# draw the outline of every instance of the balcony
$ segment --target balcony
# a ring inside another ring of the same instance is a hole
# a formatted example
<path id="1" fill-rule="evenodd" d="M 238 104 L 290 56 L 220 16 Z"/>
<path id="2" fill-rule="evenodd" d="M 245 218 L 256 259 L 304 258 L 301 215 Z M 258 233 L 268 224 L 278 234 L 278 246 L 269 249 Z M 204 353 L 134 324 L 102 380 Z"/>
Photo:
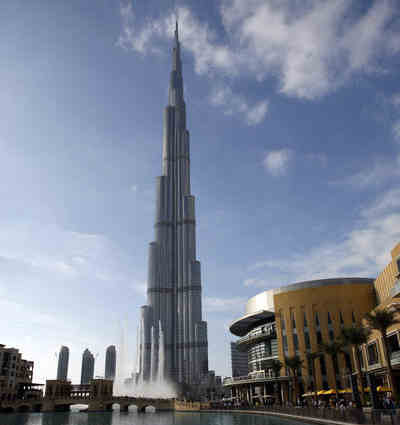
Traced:
<path id="1" fill-rule="evenodd" d="M 390 291 L 390 295 L 392 298 L 400 295 L 400 275 L 398 275 L 397 278 L 398 278 L 394 285 Z"/>
<path id="2" fill-rule="evenodd" d="M 240 346 L 241 345 L 253 344 L 254 343 L 262 340 L 276 338 L 276 327 L 275 323 L 271 323 L 273 324 L 264 325 L 262 326 L 258 329 L 251 332 L 245 336 L 237 340 L 237 344 Z"/>
<path id="3" fill-rule="evenodd" d="M 391 353 L 390 357 L 392 366 L 400 364 L 400 351 L 395 351 Z"/>
<path id="4" fill-rule="evenodd" d="M 249 383 L 254 383 L 268 381 L 285 381 L 290 380 L 288 376 L 275 377 L 272 372 L 268 371 L 262 371 L 256 372 L 248 375 L 237 377 L 228 377 L 223 380 L 223 386 L 228 386 L 244 384 Z"/>

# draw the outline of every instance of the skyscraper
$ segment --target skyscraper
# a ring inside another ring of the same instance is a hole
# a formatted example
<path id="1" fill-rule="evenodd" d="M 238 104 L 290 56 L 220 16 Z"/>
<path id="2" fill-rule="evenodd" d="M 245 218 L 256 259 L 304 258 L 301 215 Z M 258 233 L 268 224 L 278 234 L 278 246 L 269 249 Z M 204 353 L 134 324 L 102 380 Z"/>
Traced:
<path id="1" fill-rule="evenodd" d="M 95 360 L 93 355 L 87 348 L 83 353 L 82 358 L 81 379 L 81 384 L 87 384 L 93 379 L 94 375 L 94 366 Z"/>
<path id="2" fill-rule="evenodd" d="M 180 55 L 180 43 L 178 37 L 178 25 L 176 25 L 174 46 L 172 55 L 173 63 L 170 79 L 168 105 L 164 111 L 162 174 L 157 180 L 155 231 L 155 241 L 150 243 L 147 289 L 147 304 L 141 308 L 140 372 L 143 379 L 153 379 L 158 376 L 161 368 L 161 373 L 177 382 L 195 384 L 208 372 L 207 322 L 202 321 L 201 277 L 200 262 L 196 260 L 195 209 L 195 199 L 190 190 L 190 167 L 189 132 L 186 127 L 186 108 L 183 93 L 182 67 Z"/>
<path id="3" fill-rule="evenodd" d="M 106 352 L 105 367 L 105 379 L 109 379 L 113 380 L 115 378 L 116 368 L 116 349 L 114 345 L 112 345 L 107 348 Z"/>
<path id="4" fill-rule="evenodd" d="M 59 353 L 58 359 L 57 376 L 57 380 L 67 380 L 68 371 L 69 353 L 69 348 L 65 346 L 62 346 Z"/>

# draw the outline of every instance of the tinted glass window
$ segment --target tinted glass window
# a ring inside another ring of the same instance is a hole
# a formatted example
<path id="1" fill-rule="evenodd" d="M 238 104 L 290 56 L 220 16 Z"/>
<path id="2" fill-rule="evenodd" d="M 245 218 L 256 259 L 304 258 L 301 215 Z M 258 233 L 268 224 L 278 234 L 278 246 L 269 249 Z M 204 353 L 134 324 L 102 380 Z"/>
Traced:
<path id="1" fill-rule="evenodd" d="M 378 354 L 376 342 L 372 344 L 368 345 L 367 350 L 368 360 L 368 364 L 371 365 L 378 363 Z"/>

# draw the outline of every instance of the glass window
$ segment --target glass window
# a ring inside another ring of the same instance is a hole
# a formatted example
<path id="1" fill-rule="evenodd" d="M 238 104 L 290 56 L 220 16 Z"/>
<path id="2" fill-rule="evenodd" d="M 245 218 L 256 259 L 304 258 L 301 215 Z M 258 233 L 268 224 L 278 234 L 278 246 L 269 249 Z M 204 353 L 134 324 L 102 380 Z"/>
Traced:
<path id="1" fill-rule="evenodd" d="M 283 337 L 283 347 L 284 351 L 288 351 L 288 348 L 287 337 L 285 334 Z"/>
<path id="2" fill-rule="evenodd" d="M 400 348 L 397 334 L 395 334 L 388 336 L 386 340 L 388 341 L 387 342 L 389 353 L 392 353 L 400 350 Z"/>
<path id="3" fill-rule="evenodd" d="M 335 357 L 331 360 L 333 360 L 333 365 L 336 376 L 339 372 L 338 361 L 337 357 Z"/>
<path id="4" fill-rule="evenodd" d="M 353 310 L 352 313 L 352 322 L 355 323 L 356 323 L 356 320 L 355 315 Z"/>
<path id="5" fill-rule="evenodd" d="M 317 338 L 317 343 L 318 345 L 322 344 L 322 335 L 320 330 L 318 330 L 316 334 Z"/>
<path id="6" fill-rule="evenodd" d="M 360 364 L 361 369 L 362 369 L 366 366 L 364 364 L 364 359 L 363 352 L 362 348 L 359 348 L 358 353 L 358 357 Z"/>
<path id="7" fill-rule="evenodd" d="M 332 323 L 331 316 L 329 312 L 327 314 L 328 325 L 331 325 Z"/>
<path id="8" fill-rule="evenodd" d="M 299 349 L 298 337 L 297 334 L 293 334 L 293 342 L 295 351 L 298 351 Z"/>
<path id="9" fill-rule="evenodd" d="M 309 332 L 305 332 L 304 334 L 305 344 L 306 349 L 311 349 L 310 337 Z"/>
<path id="10" fill-rule="evenodd" d="M 321 374 L 324 375 L 326 375 L 326 365 L 325 358 L 326 357 L 322 356 L 321 355 L 320 360 Z"/>
<path id="11" fill-rule="evenodd" d="M 285 325 L 285 321 L 282 314 L 281 315 L 281 329 L 284 330 L 286 329 Z"/>
<path id="12" fill-rule="evenodd" d="M 350 353 L 344 352 L 344 356 L 345 360 L 346 368 L 347 369 L 350 371 L 352 370 L 352 367 L 351 358 L 349 354 Z"/>
<path id="13" fill-rule="evenodd" d="M 318 313 L 315 313 L 315 322 L 317 327 L 321 326 L 320 325 L 320 323 Z"/>
<path id="14" fill-rule="evenodd" d="M 334 333 L 332 329 L 330 329 L 329 332 L 329 339 L 332 341 L 334 341 L 335 337 L 334 338 Z"/>
<path id="15" fill-rule="evenodd" d="M 305 311 L 303 317 L 304 323 L 304 327 L 308 327 L 307 316 L 306 318 L 306 314 Z"/>
<path id="16" fill-rule="evenodd" d="M 294 312 L 292 310 L 291 314 L 292 328 L 295 329 L 296 329 L 296 324 Z"/>
<path id="17" fill-rule="evenodd" d="M 343 325 L 344 325 L 344 322 L 342 313 L 340 310 L 339 314 L 340 318 L 340 324 Z"/>
<path id="18" fill-rule="evenodd" d="M 378 352 L 376 343 L 371 343 L 373 344 L 368 345 L 367 350 L 368 360 L 368 364 L 371 365 L 378 363 Z"/>

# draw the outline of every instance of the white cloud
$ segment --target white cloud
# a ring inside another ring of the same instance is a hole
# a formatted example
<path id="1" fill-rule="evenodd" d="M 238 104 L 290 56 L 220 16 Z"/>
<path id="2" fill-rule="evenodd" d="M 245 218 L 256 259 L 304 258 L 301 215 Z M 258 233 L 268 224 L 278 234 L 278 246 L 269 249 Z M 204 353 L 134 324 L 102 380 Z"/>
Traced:
<path id="1" fill-rule="evenodd" d="M 397 93 L 393 95 L 391 99 L 391 103 L 397 108 L 398 107 L 400 107 L 400 93 Z"/>
<path id="2" fill-rule="evenodd" d="M 400 118 L 394 122 L 392 129 L 393 133 L 393 136 L 396 142 L 400 143 Z"/>
<path id="3" fill-rule="evenodd" d="M 132 284 L 131 287 L 134 291 L 143 296 L 146 296 L 147 290 L 147 282 L 145 281 L 139 281 L 135 280 Z"/>
<path id="4" fill-rule="evenodd" d="M 233 298 L 225 297 L 221 298 L 215 297 L 204 297 L 204 307 L 207 312 L 239 312 L 243 310 L 243 307 L 247 301 L 247 298 L 241 297 L 231 297 Z"/>
<path id="5" fill-rule="evenodd" d="M 370 161 L 370 163 L 364 165 L 362 170 L 339 181 L 333 183 L 348 184 L 357 188 L 364 188 L 373 185 L 378 185 L 392 178 L 395 178 L 400 175 L 400 154 L 393 157 L 380 156 Z"/>
<path id="6" fill-rule="evenodd" d="M 222 107 L 226 115 L 238 115 L 243 116 L 246 123 L 251 126 L 261 123 L 264 119 L 268 110 L 268 101 L 266 100 L 257 103 L 251 106 L 243 96 L 233 93 L 229 87 L 225 86 L 220 86 L 218 87 L 214 87 L 210 97 L 210 101 L 212 105 Z"/>
<path id="7" fill-rule="evenodd" d="M 138 186 L 136 185 L 132 185 L 130 188 L 132 192 L 137 192 L 138 188 Z"/>
<path id="8" fill-rule="evenodd" d="M 274 276 L 281 275 L 280 282 L 288 283 L 303 280 L 356 275 L 368 277 L 375 277 L 386 265 L 390 260 L 390 250 L 400 239 L 400 190 L 396 188 L 385 192 L 361 213 L 357 224 L 353 230 L 340 241 L 325 243 L 312 249 L 308 252 L 282 260 L 268 260 L 256 263 L 249 268 L 253 270 L 265 270 L 261 278 L 270 280 L 269 275 Z"/>
<path id="9" fill-rule="evenodd" d="M 355 74 L 381 71 L 383 60 L 400 52 L 400 33 L 393 23 L 393 18 L 397 13 L 396 1 L 390 0 L 375 0 L 372 5 L 360 14 L 356 1 L 336 0 L 311 0 L 304 2 L 265 0 L 224 0 L 220 12 L 224 30 L 223 39 L 206 23 L 194 16 L 188 7 L 177 8 L 181 30 L 182 45 L 194 56 L 196 72 L 203 75 L 220 73 L 236 76 L 244 72 L 258 80 L 271 76 L 276 76 L 280 83 L 280 91 L 289 96 L 312 99 L 325 95 L 343 84 Z M 142 53 L 157 51 L 166 36 L 171 36 L 176 13 L 171 11 L 161 18 L 147 22 L 139 28 L 135 23 L 132 5 L 121 6 L 122 30 L 119 44 Z"/>
<path id="10" fill-rule="evenodd" d="M 281 150 L 276 150 L 268 152 L 263 160 L 263 164 L 265 168 L 271 175 L 276 176 L 281 176 L 286 174 L 287 172 L 290 161 L 293 159 L 294 154 L 292 150 L 288 149 L 279 149 Z"/>
<path id="11" fill-rule="evenodd" d="M 253 278 L 249 278 L 244 281 L 244 286 L 247 287 L 266 288 L 267 288 L 269 284 L 266 280 Z"/>
<path id="12" fill-rule="evenodd" d="M 246 56 L 249 69 L 261 78 L 272 73 L 278 76 L 281 83 L 280 88 L 286 95 L 309 99 L 319 97 L 337 88 L 355 73 L 374 71 L 378 68 L 378 57 L 395 54 L 398 50 L 388 46 L 395 45 L 399 35 L 390 29 L 390 22 L 396 10 L 395 2 L 389 1 L 376 1 L 362 16 L 355 16 L 354 9 L 355 1 L 334 0 L 322 1 L 313 0 L 295 4 L 291 1 L 255 0 L 245 4 L 240 0 L 226 0 L 221 13 L 227 30 L 236 35 L 235 39 L 240 46 L 242 55 Z"/>

